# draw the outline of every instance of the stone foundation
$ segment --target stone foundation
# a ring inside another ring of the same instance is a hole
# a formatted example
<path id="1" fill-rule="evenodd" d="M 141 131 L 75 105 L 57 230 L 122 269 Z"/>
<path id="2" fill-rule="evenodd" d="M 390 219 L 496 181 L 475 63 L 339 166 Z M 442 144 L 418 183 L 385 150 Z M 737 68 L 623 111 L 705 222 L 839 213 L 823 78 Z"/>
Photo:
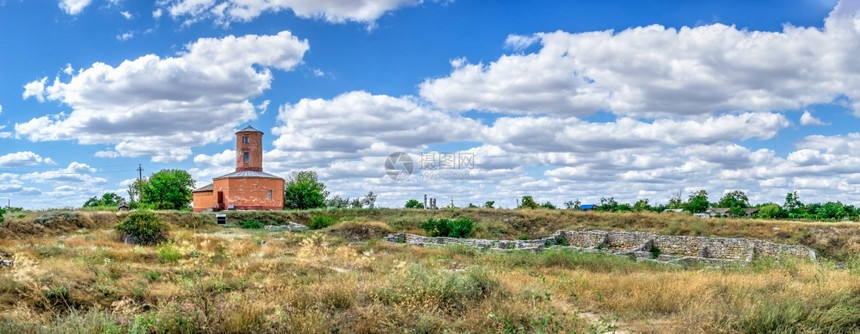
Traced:
<path id="1" fill-rule="evenodd" d="M 562 231 L 556 232 L 549 237 L 531 240 L 504 240 L 464 239 L 441 237 L 428 237 L 403 233 L 390 234 L 382 240 L 397 243 L 403 243 L 419 246 L 440 246 L 454 244 L 460 244 L 483 250 L 495 250 L 499 251 L 522 250 L 538 251 L 548 247 L 560 249 L 569 249 L 587 252 L 602 252 L 669 263 L 684 264 L 694 263 L 721 264 L 740 261 L 748 262 L 761 257 L 773 257 L 778 258 L 787 256 L 816 261 L 817 257 L 816 251 L 804 246 L 779 244 L 771 242 L 741 238 L 693 237 L 689 236 L 667 236 L 644 232 L 586 231 Z"/>

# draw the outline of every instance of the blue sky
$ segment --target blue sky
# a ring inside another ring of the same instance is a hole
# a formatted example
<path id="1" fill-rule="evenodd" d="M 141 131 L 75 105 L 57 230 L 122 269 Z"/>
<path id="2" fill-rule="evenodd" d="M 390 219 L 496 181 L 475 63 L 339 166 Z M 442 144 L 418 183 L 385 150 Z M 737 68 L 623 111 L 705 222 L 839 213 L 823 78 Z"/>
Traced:
<path id="1" fill-rule="evenodd" d="M 383 206 L 396 206 L 425 194 L 459 205 L 493 200 L 506 207 L 525 194 L 558 204 L 575 198 L 587 203 L 611 196 L 626 202 L 644 198 L 664 203 L 674 191 L 708 190 L 715 201 L 724 191 L 745 190 L 754 202 L 781 201 L 786 192 L 797 190 L 805 201 L 841 200 L 855 205 L 860 199 L 860 134 L 855 130 L 860 110 L 860 69 L 852 59 L 860 50 L 860 21 L 857 1 L 587 1 L 426 1 L 408 0 L 314 1 L 165 0 L 156 2 L 111 0 L 0 1 L 0 199 L 11 198 L 13 206 L 36 208 L 78 206 L 89 197 L 113 190 L 122 195 L 140 163 L 148 174 L 164 168 L 188 169 L 201 186 L 233 168 L 233 132 L 249 124 L 265 132 L 265 170 L 281 175 L 304 169 L 316 170 L 334 194 L 352 198 L 374 190 Z M 418 170 L 407 180 L 395 181 L 385 176 L 384 158 L 401 150 L 416 159 L 425 154 L 474 156 L 474 169 Z"/>

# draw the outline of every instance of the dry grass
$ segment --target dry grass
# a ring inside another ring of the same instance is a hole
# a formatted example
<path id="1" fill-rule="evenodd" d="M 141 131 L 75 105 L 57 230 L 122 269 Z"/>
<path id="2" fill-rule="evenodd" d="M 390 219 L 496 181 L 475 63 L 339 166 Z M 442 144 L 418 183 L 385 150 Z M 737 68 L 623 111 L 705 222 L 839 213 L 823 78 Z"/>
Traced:
<path id="1" fill-rule="evenodd" d="M 168 244 L 146 247 L 121 244 L 109 228 L 67 230 L 65 234 L 48 234 L 0 239 L 0 251 L 15 255 L 16 267 L 0 269 L 0 333 L 129 332 L 319 333 L 442 332 L 602 332 L 617 325 L 636 332 L 860 332 L 860 260 L 846 261 L 844 271 L 829 263 L 759 261 L 752 265 L 717 269 L 701 267 L 684 268 L 633 262 L 627 258 L 553 250 L 540 253 L 484 253 L 460 246 L 429 249 L 358 239 L 373 238 L 390 230 L 408 230 L 412 212 L 402 216 L 371 215 L 315 233 L 270 232 L 210 227 L 202 230 L 174 229 Z M 539 211 L 490 214 L 479 225 L 485 235 L 497 227 L 512 235 L 564 228 L 600 226 L 648 230 L 652 216 L 630 223 L 627 214 L 600 218 L 589 213 L 574 214 Z M 778 224 L 791 231 L 793 223 L 711 220 L 704 227 L 689 217 L 678 217 L 678 233 L 719 231 L 724 224 L 744 233 L 760 233 L 765 238 L 778 238 L 779 229 L 754 227 L 759 224 Z M 550 226 L 524 227 L 513 218 L 516 214 Z M 383 221 L 401 219 L 402 225 L 391 228 Z M 741 222 L 749 222 L 753 227 L 740 227 Z M 460 215 L 477 214 L 464 209 Z M 671 229 L 654 225 L 653 229 Z"/>

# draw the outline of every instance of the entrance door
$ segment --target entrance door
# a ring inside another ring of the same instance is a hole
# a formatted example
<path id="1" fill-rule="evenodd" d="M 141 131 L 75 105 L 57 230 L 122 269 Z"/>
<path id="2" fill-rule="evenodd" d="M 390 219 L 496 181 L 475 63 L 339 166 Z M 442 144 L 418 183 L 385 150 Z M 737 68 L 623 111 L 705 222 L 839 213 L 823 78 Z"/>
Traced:
<path id="1" fill-rule="evenodd" d="M 224 198 L 223 191 L 218 191 L 217 196 L 217 204 L 219 209 L 222 210 L 225 208 L 224 203 Z"/>

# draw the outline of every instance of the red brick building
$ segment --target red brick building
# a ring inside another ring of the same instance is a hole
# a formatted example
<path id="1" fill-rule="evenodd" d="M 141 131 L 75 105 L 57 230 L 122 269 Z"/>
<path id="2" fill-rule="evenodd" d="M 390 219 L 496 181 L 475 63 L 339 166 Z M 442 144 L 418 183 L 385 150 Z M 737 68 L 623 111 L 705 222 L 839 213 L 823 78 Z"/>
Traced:
<path id="1" fill-rule="evenodd" d="M 262 163 L 263 159 L 262 150 L 262 132 L 250 126 L 236 132 L 236 172 L 214 178 L 212 183 L 197 189 L 193 191 L 193 211 L 236 209 L 236 210 L 282 210 L 284 203 L 284 179 L 274 175 L 263 172 Z"/>

